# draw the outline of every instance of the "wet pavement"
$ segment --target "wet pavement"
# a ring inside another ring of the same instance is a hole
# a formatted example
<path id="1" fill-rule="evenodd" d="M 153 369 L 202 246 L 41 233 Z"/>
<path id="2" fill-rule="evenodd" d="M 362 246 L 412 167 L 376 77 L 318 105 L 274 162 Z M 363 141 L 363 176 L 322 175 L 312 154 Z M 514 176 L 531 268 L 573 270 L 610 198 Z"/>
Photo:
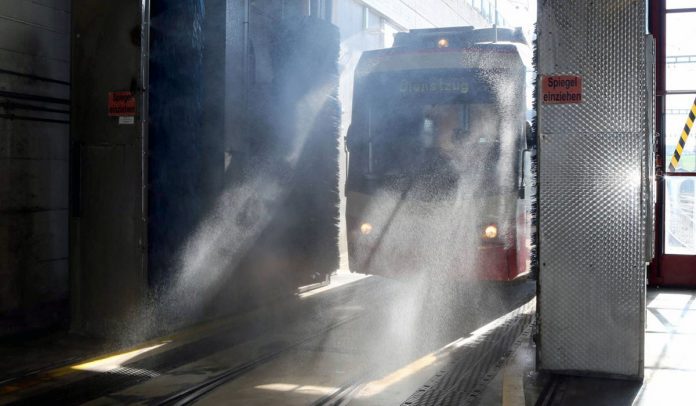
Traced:
<path id="1" fill-rule="evenodd" d="M 12 382 L 0 388 L 0 404 L 16 402 L 27 404 L 56 401 L 69 404 L 181 404 L 197 402 L 203 404 L 335 404 L 339 400 L 357 404 L 401 404 L 461 355 L 484 354 L 476 346 L 488 341 L 473 333 L 533 299 L 535 283 L 528 281 L 504 284 L 472 282 L 468 284 L 401 282 L 389 279 L 351 274 L 334 275 L 331 285 L 297 295 L 292 299 L 207 325 L 194 327 L 160 339 L 151 340 L 122 352 L 38 374 L 28 379 Z"/>

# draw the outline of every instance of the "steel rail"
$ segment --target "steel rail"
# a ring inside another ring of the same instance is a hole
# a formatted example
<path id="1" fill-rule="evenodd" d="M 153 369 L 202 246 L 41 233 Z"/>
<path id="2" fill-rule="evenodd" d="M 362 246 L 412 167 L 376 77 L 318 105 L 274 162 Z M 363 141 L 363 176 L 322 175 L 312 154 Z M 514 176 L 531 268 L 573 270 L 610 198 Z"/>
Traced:
<path id="1" fill-rule="evenodd" d="M 33 371 L 28 370 L 20 373 L 18 377 L 4 376 L 1 390 L 7 383 L 25 387 L 21 391 L 29 389 L 34 390 L 26 396 L 19 395 L 12 403 L 30 405 L 55 403 L 57 398 L 67 404 L 82 404 L 125 389 L 153 378 L 153 372 L 159 375 L 164 375 L 176 368 L 186 365 L 243 342 L 271 331 L 267 328 L 262 328 L 258 331 L 244 323 L 236 328 L 224 322 L 225 326 L 158 354 L 127 364 L 122 368 L 97 373 L 75 370 L 76 377 L 69 379 L 63 384 L 42 373 L 54 370 L 48 367 Z M 342 303 L 355 298 L 355 292 L 361 292 L 361 296 L 371 301 L 378 299 L 380 285 L 365 285 L 366 279 L 360 279 L 353 284 L 337 287 L 330 303 Z M 313 313 L 318 309 L 326 306 L 325 301 L 318 296 L 292 305 L 292 315 Z M 338 319 L 332 318 L 323 322 L 317 330 L 304 333 L 300 337 L 312 334 L 316 337 L 316 331 L 322 332 L 338 326 L 330 324 Z M 147 404 L 154 404 L 169 395 L 165 394 L 149 399 Z M 279 303 L 269 303 L 267 310 L 274 312 L 280 309 Z M 292 316 L 289 320 L 293 322 L 299 321 L 298 317 Z M 365 312 L 360 312 L 352 316 L 363 316 Z M 348 316 L 344 316 L 341 320 L 349 322 Z M 174 340 L 176 335 L 168 338 Z M 50 384 L 43 388 L 44 383 Z"/>
<path id="2" fill-rule="evenodd" d="M 543 388 L 536 402 L 535 401 L 535 406 L 551 406 L 556 398 L 561 382 L 561 375 L 552 375 Z"/>
<path id="3" fill-rule="evenodd" d="M 359 379 L 354 382 L 347 384 L 330 394 L 326 395 L 312 403 L 311 406 L 340 406 L 347 405 L 360 391 L 366 384 L 364 379 Z"/>
<path id="4" fill-rule="evenodd" d="M 63 367 L 69 366 L 82 360 L 82 358 L 77 356 L 68 358 L 42 366 L 37 368 L 24 370 L 12 375 L 0 376 L 0 388 L 6 385 L 12 384 L 28 378 L 32 378 L 44 373 Z"/>
<path id="5" fill-rule="evenodd" d="M 277 358 L 283 354 L 323 335 L 330 331 L 363 317 L 364 312 L 334 323 L 320 330 L 316 333 L 298 340 L 278 350 L 267 353 L 253 360 L 231 368 L 217 375 L 198 384 L 191 386 L 176 393 L 157 403 L 157 405 L 164 406 L 179 406 L 192 404 L 217 388 L 253 370 L 257 367 L 267 363 Z"/>

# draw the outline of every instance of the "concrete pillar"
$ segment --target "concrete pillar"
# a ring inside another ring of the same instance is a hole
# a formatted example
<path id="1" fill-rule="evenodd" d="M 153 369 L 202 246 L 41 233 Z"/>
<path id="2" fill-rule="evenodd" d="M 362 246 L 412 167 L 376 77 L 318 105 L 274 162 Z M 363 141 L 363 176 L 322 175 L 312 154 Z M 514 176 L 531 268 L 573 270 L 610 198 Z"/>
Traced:
<path id="1" fill-rule="evenodd" d="M 145 131 L 145 99 L 141 41 L 143 13 L 141 1 L 95 2 L 88 0 L 73 0 L 72 40 L 72 79 L 71 158 L 73 165 L 71 188 L 71 278 L 72 330 L 91 335 L 119 335 L 133 325 L 133 318 L 142 308 L 147 294 L 146 253 L 146 202 L 143 193 Z M 119 124 L 119 117 L 110 117 L 107 103 L 109 92 L 128 91 L 135 95 L 137 107 L 133 124 Z"/>

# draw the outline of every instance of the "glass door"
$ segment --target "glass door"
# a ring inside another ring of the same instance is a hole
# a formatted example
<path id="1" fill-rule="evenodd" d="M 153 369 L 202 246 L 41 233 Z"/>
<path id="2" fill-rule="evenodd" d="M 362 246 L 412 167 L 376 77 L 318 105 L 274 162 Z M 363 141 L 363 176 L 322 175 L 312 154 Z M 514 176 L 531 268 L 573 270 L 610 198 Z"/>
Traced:
<path id="1" fill-rule="evenodd" d="M 696 33 L 696 9 L 692 0 L 668 0 L 661 3 L 661 29 L 656 34 L 658 52 L 657 87 L 658 125 L 661 131 L 658 165 L 662 170 L 657 210 L 660 223 L 658 241 L 657 262 L 651 271 L 651 283 L 675 286 L 696 286 L 696 129 L 692 128 L 696 119 Z"/>

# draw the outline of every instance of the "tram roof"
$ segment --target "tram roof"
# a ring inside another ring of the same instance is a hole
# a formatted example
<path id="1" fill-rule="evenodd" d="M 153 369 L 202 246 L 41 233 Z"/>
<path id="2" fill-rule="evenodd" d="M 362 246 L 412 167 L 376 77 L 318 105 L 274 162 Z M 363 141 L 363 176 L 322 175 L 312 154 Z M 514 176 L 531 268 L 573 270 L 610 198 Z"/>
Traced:
<path id="1" fill-rule="evenodd" d="M 497 28 L 497 38 L 494 28 L 477 29 L 468 26 L 426 29 L 416 29 L 396 35 L 394 47 L 364 52 L 355 73 L 356 78 L 380 72 L 394 72 L 412 70 L 443 69 L 496 69 L 507 66 L 512 68 L 531 65 L 531 51 L 520 28 L 515 29 Z M 438 44 L 443 39 L 448 42 Z"/>
<path id="2" fill-rule="evenodd" d="M 531 65 L 531 53 L 528 47 L 518 43 L 498 42 L 496 43 L 487 43 L 473 44 L 464 48 L 419 48 L 397 47 L 364 52 L 355 72 L 356 78 L 380 72 L 394 72 L 418 70 L 459 69 L 476 69 L 491 70 L 505 68 L 516 69 Z"/>
<path id="3" fill-rule="evenodd" d="M 407 32 L 400 32 L 395 35 L 393 48 L 442 48 L 443 43 L 440 41 L 446 41 L 447 47 L 462 48 L 476 44 L 487 43 L 504 42 L 528 45 L 521 28 L 481 28 L 477 29 L 471 26 L 465 26 L 461 27 L 451 27 L 420 29 L 414 29 Z"/>

